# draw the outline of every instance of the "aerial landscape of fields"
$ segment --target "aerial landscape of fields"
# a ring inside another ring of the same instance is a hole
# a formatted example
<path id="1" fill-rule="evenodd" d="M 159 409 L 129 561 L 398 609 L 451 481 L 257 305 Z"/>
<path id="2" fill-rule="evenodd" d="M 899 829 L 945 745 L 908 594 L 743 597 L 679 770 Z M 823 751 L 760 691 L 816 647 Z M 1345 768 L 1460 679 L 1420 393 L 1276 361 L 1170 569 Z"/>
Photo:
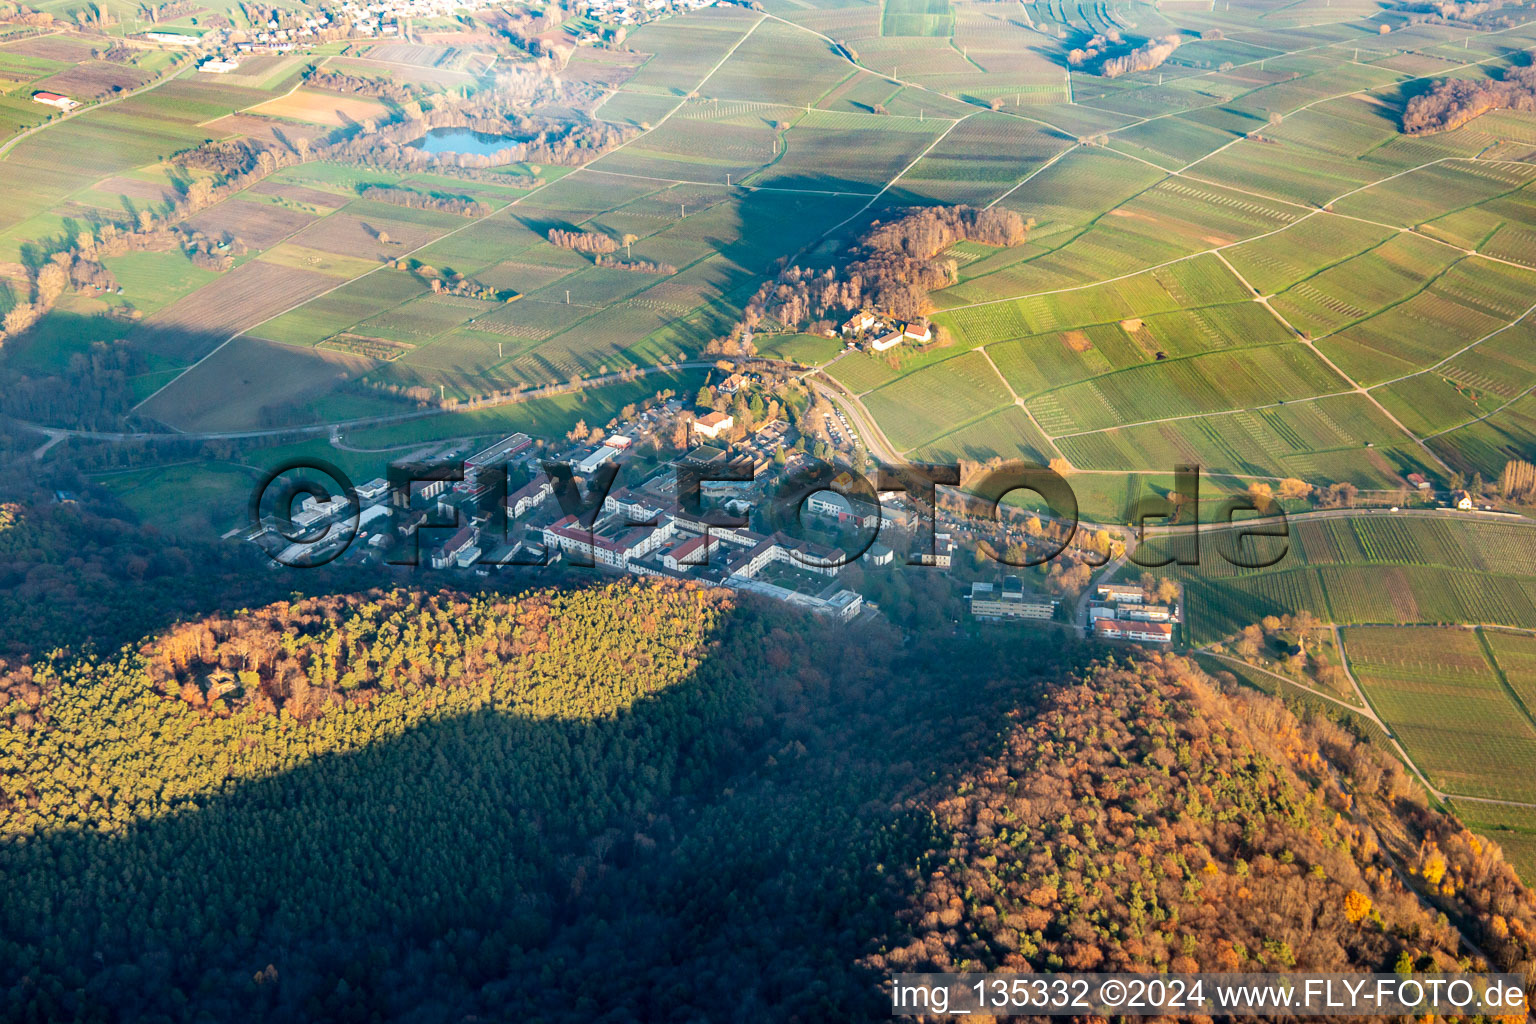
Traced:
<path id="1" fill-rule="evenodd" d="M 864 1019 L 882 977 L 903 971 L 1508 970 L 1536 965 L 1536 594 L 1536 3 L 1499 0 L 940 0 L 268 0 L 0 2 L 0 380 L 0 875 L 20 879 L 0 914 L 0 1019 L 467 1019 L 519 999 L 532 1020 Z M 792 947 L 734 1018 L 694 997 L 708 963 L 733 980 Z M 587 995 L 550 964 L 589 969 L 627 945 L 634 999 Z M 1092 829 L 1128 822 L 1146 848 L 1101 870 Z M 359 796 L 352 827 L 308 824 L 326 788 Z M 1275 909 L 1271 931 L 1221 923 L 1250 887 Z M 510 850 L 509 867 L 436 836 L 449 820 Z M 836 874 L 804 921 L 742 931 Z M 259 823 L 336 859 L 307 879 Z M 229 859 L 228 875 L 201 879 L 172 849 Z M 1086 893 L 1129 871 L 1138 893 L 1098 906 Z M 957 726 L 933 748 L 906 734 L 923 715 Z M 507 790 L 506 804 L 470 793 L 449 761 Z M 827 987 L 795 986 L 826 934 Z M 372 864 L 365 821 L 401 817 Z M 91 910 L 67 892 L 73 864 L 90 864 Z M 292 900 L 233 896 L 237 873 Z M 1164 858 L 1149 835 L 1200 834 Z M 426 876 L 419 897 L 370 888 Z M 942 667 L 975 663 L 975 694 Z M 684 897 L 704 863 L 731 867 Z M 1238 840 L 1224 814 L 1257 814 Z"/>

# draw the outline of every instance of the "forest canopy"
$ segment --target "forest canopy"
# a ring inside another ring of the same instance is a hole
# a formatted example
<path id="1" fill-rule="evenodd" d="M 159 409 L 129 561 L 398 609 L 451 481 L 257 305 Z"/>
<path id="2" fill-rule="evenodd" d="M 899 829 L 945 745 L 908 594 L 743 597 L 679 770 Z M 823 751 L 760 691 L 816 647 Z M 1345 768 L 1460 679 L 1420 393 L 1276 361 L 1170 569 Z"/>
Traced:
<path id="1" fill-rule="evenodd" d="M 1536 109 L 1536 66 L 1507 68 L 1499 80 L 1481 80 L 1454 78 L 1441 80 L 1428 92 L 1412 97 L 1405 106 L 1401 129 L 1408 134 L 1427 134 L 1452 130 L 1491 110 L 1503 108 L 1527 111 Z"/>
<path id="2" fill-rule="evenodd" d="M 634 581 L 513 598 L 404 590 L 286 602 L 182 624 L 108 658 L 45 657 L 4 678 L 0 697 L 0 867 L 0 1018 L 23 1021 L 132 1018 L 460 1020 L 522 1007 L 524 1019 L 634 1022 L 714 1016 L 722 987 L 742 994 L 744 1019 L 864 1019 L 885 1013 L 880 983 L 890 970 L 965 966 L 1033 970 L 1073 967 L 1384 970 L 1465 964 L 1458 927 L 1503 969 L 1529 968 L 1534 903 L 1494 846 L 1427 807 L 1395 763 L 1327 720 L 1301 720 L 1270 698 L 1232 693 L 1177 656 L 1092 663 L 1086 645 L 1038 645 L 1023 664 L 1009 636 L 918 636 L 903 645 L 886 626 L 849 627 L 715 590 Z M 1403 880 L 1420 879 L 1426 907 Z"/>

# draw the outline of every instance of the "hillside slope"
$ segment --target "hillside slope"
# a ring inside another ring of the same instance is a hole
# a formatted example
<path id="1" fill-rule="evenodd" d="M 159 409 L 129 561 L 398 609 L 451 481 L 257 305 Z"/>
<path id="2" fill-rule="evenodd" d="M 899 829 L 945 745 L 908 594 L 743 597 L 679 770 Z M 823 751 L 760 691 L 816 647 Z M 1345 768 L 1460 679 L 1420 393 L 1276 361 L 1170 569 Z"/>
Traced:
<path id="1" fill-rule="evenodd" d="M 882 978 L 904 967 L 1202 966 L 1297 964 L 1359 969 L 1458 962 L 1458 924 L 1502 967 L 1528 958 L 1532 899 L 1489 847 L 1415 802 L 1390 766 L 1327 723 L 1301 724 L 1267 698 L 1227 697 L 1178 658 L 1095 664 L 1080 646 L 1020 648 L 1006 630 L 978 638 L 900 638 L 880 627 L 854 629 L 699 589 L 634 582 L 506 599 L 403 591 L 301 601 L 186 625 L 107 660 L 43 660 L 0 680 L 0 1011 L 5 1020 L 223 1019 L 489 1019 L 638 1021 L 883 1019 Z M 1422 907 L 1403 880 L 1432 886 L 1440 907 Z M 1419 873 L 1397 876 L 1390 856 Z"/>

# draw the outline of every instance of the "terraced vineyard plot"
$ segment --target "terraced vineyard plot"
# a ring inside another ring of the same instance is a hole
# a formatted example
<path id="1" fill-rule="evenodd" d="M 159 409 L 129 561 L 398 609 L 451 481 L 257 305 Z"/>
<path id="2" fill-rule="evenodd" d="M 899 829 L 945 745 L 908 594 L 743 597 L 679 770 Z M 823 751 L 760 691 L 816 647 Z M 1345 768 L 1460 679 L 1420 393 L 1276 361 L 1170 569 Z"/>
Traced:
<path id="1" fill-rule="evenodd" d="M 1466 472 L 1480 472 L 1491 478 L 1497 475 L 1513 454 L 1530 452 L 1536 444 L 1536 396 L 1526 395 L 1484 419 L 1427 440 L 1430 447 L 1450 464 Z"/>
<path id="2" fill-rule="evenodd" d="M 862 352 L 852 352 L 845 355 L 827 368 L 827 373 L 855 393 L 870 391 L 896 378 L 899 372 L 882 359 Z"/>
<path id="3" fill-rule="evenodd" d="M 1527 319 L 1482 340 L 1475 346 L 1436 368 L 1435 372 L 1479 393 L 1488 392 L 1510 400 L 1528 390 L 1531 379 L 1536 379 L 1536 326 Z"/>
<path id="4" fill-rule="evenodd" d="M 707 121 L 673 118 L 642 139 L 600 159 L 594 167 L 607 172 L 652 177 L 658 186 L 670 179 L 725 184 L 727 174 L 737 184 L 773 160 L 779 149 L 777 135 L 766 126 L 744 127 Z"/>
<path id="5" fill-rule="evenodd" d="M 1086 469 L 1164 469 L 1176 463 L 1197 463 L 1210 472 L 1274 478 L 1287 476 L 1350 482 L 1367 489 L 1400 486 L 1401 473 L 1427 471 L 1426 458 L 1407 437 L 1362 396 L 1350 394 L 1258 411 L 1225 413 L 1166 423 L 1127 427 L 1061 439 L 1059 443 L 1074 465 Z M 1044 424 L 1060 413 L 1048 403 L 1033 400 L 1030 407 Z"/>
<path id="6" fill-rule="evenodd" d="M 791 107 L 801 107 L 816 100 L 856 71 L 829 42 L 779 22 L 769 22 L 760 26 L 737 50 L 729 62 L 713 75 L 706 87 L 708 95 L 722 98 L 784 104 Z"/>
<path id="7" fill-rule="evenodd" d="M 996 457 L 1008 460 L 1021 459 L 1040 466 L 1048 465 L 1055 452 L 1048 439 L 1031 421 L 1027 412 L 1015 405 L 1011 405 L 955 432 L 943 436 L 919 449 L 916 454 L 919 459 L 950 463 L 956 459 L 983 461 Z"/>
<path id="8" fill-rule="evenodd" d="M 421 281 L 408 273 L 385 269 L 344 285 L 252 329 L 251 334 L 265 339 L 293 344 L 310 345 L 339 332 L 385 309 L 397 306 L 425 293 L 427 289 Z"/>
<path id="9" fill-rule="evenodd" d="M 951 328 L 960 342 L 971 345 L 1098 324 L 1140 319 L 1190 306 L 1235 302 L 1250 296 L 1215 256 L 1207 255 L 1151 271 L 1130 274 L 1120 279 L 1085 287 L 1075 286 L 1018 299 L 994 301 L 952 309 L 935 318 Z M 991 279 L 983 276 L 938 294 L 947 300 L 966 294 L 984 293 Z M 1036 263 L 1049 263 L 1055 257 L 1044 257 Z"/>
<path id="10" fill-rule="evenodd" d="M 1118 205 L 1160 180 L 1163 176 L 1159 171 L 1131 158 L 1106 150 L 1094 148 L 1076 150 L 1037 174 L 1005 200 L 1005 205 L 1044 224 L 1057 220 L 1076 225 L 1083 225 L 1094 216 Z"/>
<path id="11" fill-rule="evenodd" d="M 1521 708 L 1507 695 L 1485 656 L 1477 634 L 1469 630 L 1353 628 L 1343 631 L 1346 656 L 1372 704 L 1400 736 L 1410 755 L 1438 788 L 1463 795 L 1536 802 L 1536 731 Z"/>
<path id="12" fill-rule="evenodd" d="M 627 39 L 628 49 L 652 55 L 626 84 L 626 89 L 682 97 L 696 86 L 750 28 L 754 19 L 744 12 L 733 11 L 703 19 L 694 17 L 683 20 L 656 21 L 643 26 Z"/>
<path id="13" fill-rule="evenodd" d="M 1075 381 L 1097 376 L 1123 367 L 1138 365 L 1154 358 L 1132 341 L 1132 335 L 1122 324 L 1108 324 L 1072 331 L 1033 336 L 1013 341 L 1000 342 L 987 347 L 987 352 L 1016 393 L 1026 397 Z"/>
<path id="14" fill-rule="evenodd" d="M 1343 199 L 1333 207 L 1340 213 L 1405 227 L 1431 220 L 1448 212 L 1477 204 L 1500 194 L 1522 188 L 1536 177 L 1536 167 L 1520 164 L 1459 161 L 1414 170 Z"/>
<path id="15" fill-rule="evenodd" d="M 819 189 L 868 193 L 876 192 L 916 158 L 947 126 L 947 122 L 930 120 L 928 133 L 909 132 L 887 133 L 877 130 L 828 130 L 797 126 L 785 134 L 785 151 L 777 162 L 747 182 L 751 185 Z"/>
<path id="16" fill-rule="evenodd" d="M 1536 529 L 1510 524 L 1364 512 L 1346 519 L 1293 521 L 1290 550 L 1274 567 L 1262 570 L 1239 570 L 1216 556 L 1221 541 L 1205 551 L 1201 565 L 1181 571 L 1187 587 L 1192 635 L 1202 642 L 1228 636 L 1268 614 L 1281 615 L 1305 609 L 1325 620 L 1341 623 L 1490 623 L 1529 628 L 1536 625 Z"/>
<path id="17" fill-rule="evenodd" d="M 1065 136 L 1006 116 L 983 113 L 959 124 L 903 177 L 901 185 L 903 192 L 942 199 L 948 202 L 971 202 L 983 205 L 998 196 L 1071 144 Z"/>
<path id="18" fill-rule="evenodd" d="M 498 308 L 495 304 L 450 296 L 427 296 L 412 301 L 357 324 L 357 331 L 362 334 L 400 341 L 419 343 L 443 333 L 490 310 Z"/>
<path id="19" fill-rule="evenodd" d="M 1304 345 L 1288 344 L 1156 362 L 1113 373 L 1047 393 L 1034 403 L 1037 416 L 1053 436 L 1179 416 L 1268 405 L 1321 394 L 1348 391 L 1349 386 Z"/>
<path id="20" fill-rule="evenodd" d="M 1325 214 L 1316 214 L 1299 221 L 1282 231 L 1237 245 L 1224 251 L 1224 255 L 1244 277 L 1264 294 L 1274 294 L 1330 266 L 1341 263 L 1378 245 L 1391 235 L 1391 230 Z"/>
<path id="21" fill-rule="evenodd" d="M 1176 116 L 1126 129 L 1115 136 L 1112 148 L 1126 151 L 1142 159 L 1148 159 L 1171 170 L 1179 168 L 1231 141 L 1231 135 L 1216 128 Z"/>
<path id="22" fill-rule="evenodd" d="M 1454 251 L 1410 235 L 1400 235 L 1367 252 L 1321 272 L 1275 296 L 1271 304 L 1299 330 L 1312 337 L 1322 337 L 1389 305 L 1411 297 L 1459 258 Z"/>
<path id="23" fill-rule="evenodd" d="M 1536 709 L 1536 636 L 1524 633 L 1515 633 L 1499 630 L 1483 630 L 1482 636 L 1492 654 L 1495 665 L 1527 711 Z"/>
<path id="24" fill-rule="evenodd" d="M 1317 152 L 1299 152 L 1293 147 L 1285 147 L 1282 154 L 1279 147 L 1255 141 L 1243 141 L 1196 164 L 1200 177 L 1276 198 L 1311 206 L 1323 205 L 1377 177 L 1361 167 L 1357 162 Z"/>
<path id="25" fill-rule="evenodd" d="M 948 0 L 887 0 L 883 8 L 884 12 L 881 27 L 881 34 L 887 36 L 946 36 L 952 32 L 954 19 Z"/>
<path id="26" fill-rule="evenodd" d="M 527 298 L 505 305 L 476 318 L 475 328 L 479 331 L 532 340 L 542 340 L 571 325 L 596 311 L 594 307 L 542 301 Z"/>
<path id="27" fill-rule="evenodd" d="M 1502 327 L 1507 322 L 1455 301 L 1444 288 L 1433 285 L 1402 303 L 1355 324 L 1320 342 L 1319 347 L 1360 383 L 1369 385 L 1431 366 Z M 1459 265 L 1448 275 L 1474 273 L 1480 268 Z"/>
<path id="28" fill-rule="evenodd" d="M 1305 213 L 1295 208 L 1201 182 L 1175 179 L 1162 182 L 1110 213 L 1123 229 L 1176 237 L 1192 252 L 1278 230 L 1300 219 Z"/>
<path id="29" fill-rule="evenodd" d="M 1500 396 L 1480 392 L 1436 373 L 1425 373 L 1406 378 L 1373 391 L 1374 397 L 1410 430 L 1421 437 L 1445 431 L 1492 412 L 1506 403 Z"/>
<path id="30" fill-rule="evenodd" d="M 1003 382 L 980 353 L 968 353 L 910 374 L 866 396 L 864 400 L 894 445 L 903 450 L 915 447 L 1011 401 Z"/>

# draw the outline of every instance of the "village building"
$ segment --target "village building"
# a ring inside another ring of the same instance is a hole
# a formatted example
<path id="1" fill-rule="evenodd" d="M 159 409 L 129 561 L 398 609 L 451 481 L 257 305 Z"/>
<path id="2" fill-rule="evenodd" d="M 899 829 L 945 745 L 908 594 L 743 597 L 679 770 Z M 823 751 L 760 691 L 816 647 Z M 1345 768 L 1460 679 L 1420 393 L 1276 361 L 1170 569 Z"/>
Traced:
<path id="1" fill-rule="evenodd" d="M 440 569 L 455 565 L 466 567 L 474 562 L 480 555 L 480 550 L 475 544 L 475 530 L 467 525 L 456 532 L 431 559 L 432 567 Z"/>
<path id="2" fill-rule="evenodd" d="M 1006 576 L 998 583 L 974 581 L 969 598 L 971 614 L 982 621 L 1029 620 L 1048 620 L 1054 617 L 1059 600 L 1026 594 L 1022 580 L 1013 576 Z"/>
<path id="3" fill-rule="evenodd" d="M 693 421 L 692 428 L 698 434 L 713 439 L 731 430 L 734 425 L 734 418 L 726 413 L 712 412 Z"/>
<path id="4" fill-rule="evenodd" d="M 552 482 L 546 477 L 542 477 L 521 488 L 507 497 L 507 512 L 513 519 L 518 518 L 542 504 L 553 492 Z"/>
<path id="5" fill-rule="evenodd" d="M 836 520 L 841 525 L 852 525 L 868 528 L 876 528 L 881 520 L 880 507 L 858 499 L 852 499 L 834 491 L 824 490 L 810 495 L 805 502 L 806 513 Z"/>
<path id="6" fill-rule="evenodd" d="M 1141 586 L 1108 583 L 1098 585 L 1096 592 L 1098 600 L 1107 602 L 1140 604 L 1145 600 Z"/>
<path id="7" fill-rule="evenodd" d="M 66 96 L 52 92 L 40 91 L 32 95 L 33 101 L 47 105 L 66 112 L 77 108 L 80 104 Z"/>
<path id="8" fill-rule="evenodd" d="M 1173 634 L 1173 626 L 1169 623 L 1126 621 L 1107 617 L 1094 619 L 1094 635 L 1102 639 L 1121 639 L 1157 643 L 1171 643 Z"/>

